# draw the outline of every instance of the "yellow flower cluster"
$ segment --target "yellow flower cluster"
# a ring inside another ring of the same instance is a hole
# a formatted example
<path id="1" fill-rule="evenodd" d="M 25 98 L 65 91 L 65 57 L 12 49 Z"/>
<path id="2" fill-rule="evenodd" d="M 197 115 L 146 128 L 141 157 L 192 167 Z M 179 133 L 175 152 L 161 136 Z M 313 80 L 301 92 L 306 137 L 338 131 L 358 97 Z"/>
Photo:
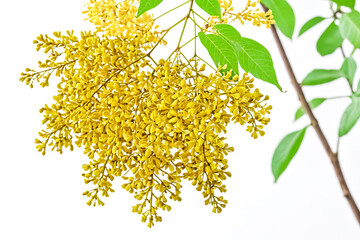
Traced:
<path id="1" fill-rule="evenodd" d="M 147 14 L 146 12 L 137 18 L 136 16 L 138 8 L 137 7 L 139 0 L 127 0 L 121 1 L 117 3 L 113 0 L 90 0 L 90 2 L 87 6 L 87 10 L 83 12 L 88 15 L 87 20 L 94 24 L 99 32 L 105 32 L 109 36 L 120 36 L 128 38 L 129 36 L 144 37 L 150 37 L 146 35 L 152 35 L 157 36 L 158 32 L 154 30 L 158 28 L 158 26 L 154 26 L 154 21 L 153 17 Z"/>
<path id="2" fill-rule="evenodd" d="M 247 5 L 246 5 L 244 10 L 238 13 L 234 14 L 230 12 L 225 11 L 225 13 L 227 13 L 235 19 L 240 21 L 243 25 L 245 21 L 249 21 L 252 22 L 254 26 L 259 26 L 264 25 L 268 28 L 270 28 L 272 24 L 275 24 L 275 20 L 274 22 L 272 12 L 273 11 L 269 10 L 266 13 L 260 10 L 258 6 L 261 0 L 248 0 Z M 229 0 L 230 3 L 233 0 Z"/>
<path id="3" fill-rule="evenodd" d="M 246 21 L 252 22 L 253 25 L 259 27 L 264 25 L 268 28 L 270 28 L 272 24 L 275 24 L 275 20 L 274 22 L 272 12 L 273 11 L 269 10 L 266 13 L 260 10 L 258 6 L 261 0 L 247 0 L 247 4 L 246 4 L 244 9 L 240 12 L 236 12 L 232 0 L 219 0 L 222 10 L 222 19 L 215 17 L 210 17 L 207 24 L 205 28 L 207 29 L 208 27 L 213 26 L 220 23 L 230 23 L 237 20 L 243 25 Z"/>
<path id="4" fill-rule="evenodd" d="M 225 142 L 226 127 L 231 121 L 245 125 L 253 138 L 264 135 L 263 127 L 270 121 L 266 116 L 272 107 L 265 102 L 270 98 L 260 93 L 258 89 L 254 89 L 253 80 L 246 72 L 240 79 L 238 75 L 232 76 L 231 71 L 224 75 L 221 68 L 209 74 L 203 61 L 195 55 L 192 59 L 181 58 L 180 49 L 176 49 L 176 59 L 154 60 L 150 54 L 160 44 L 165 44 L 163 39 L 167 32 L 156 32 L 151 16 L 135 18 L 136 10 L 135 1 L 127 0 L 117 4 L 111 0 L 105 1 L 92 1 L 87 12 L 91 20 L 99 27 L 97 32 L 82 32 L 79 38 L 69 31 L 64 35 L 59 32 L 54 32 L 54 38 L 42 34 L 33 42 L 49 56 L 47 60 L 39 63 L 40 71 L 27 69 L 19 79 L 32 87 L 36 80 L 42 87 L 49 86 L 49 78 L 53 74 L 59 77 L 58 94 L 53 97 L 54 103 L 39 110 L 44 114 L 43 124 L 48 128 L 39 133 L 41 139 L 35 139 L 38 150 L 44 154 L 48 145 L 61 154 L 64 147 L 73 150 L 74 144 L 82 148 L 91 161 L 83 165 L 85 184 L 91 183 L 96 187 L 83 193 L 90 198 L 88 205 L 104 205 L 99 195 L 108 197 L 110 192 L 114 192 L 112 182 L 117 176 L 124 180 L 123 188 L 134 195 L 141 202 L 133 207 L 133 211 L 142 215 L 142 222 L 148 222 L 149 228 L 163 219 L 158 215 L 158 210 L 171 210 L 168 200 L 180 201 L 181 180 L 187 179 L 204 195 L 205 203 L 213 206 L 213 212 L 220 213 L 228 202 L 220 194 L 227 190 L 222 181 L 232 175 L 227 171 L 228 165 L 226 155 L 234 149 Z"/>

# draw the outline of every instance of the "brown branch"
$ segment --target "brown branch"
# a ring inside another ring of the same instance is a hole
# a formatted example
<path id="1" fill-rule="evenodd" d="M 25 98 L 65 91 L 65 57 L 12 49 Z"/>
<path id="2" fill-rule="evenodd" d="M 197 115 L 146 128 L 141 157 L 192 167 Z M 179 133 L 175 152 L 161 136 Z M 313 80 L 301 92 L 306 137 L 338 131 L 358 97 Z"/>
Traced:
<path id="1" fill-rule="evenodd" d="M 312 127 L 314 128 L 333 166 L 344 196 L 347 200 L 359 224 L 360 224 L 360 212 L 358 207 L 352 196 L 352 195 L 348 187 L 341 168 L 338 157 L 338 154 L 334 153 L 331 148 L 328 141 L 323 132 L 317 120 L 312 111 L 301 87 L 297 80 L 292 67 L 282 43 L 276 29 L 274 25 L 272 25 L 271 28 L 272 33 L 278 47 L 293 86 L 295 89 L 300 102 L 302 106 L 305 110 L 310 119 Z M 269 9 L 262 5 L 266 13 Z"/>

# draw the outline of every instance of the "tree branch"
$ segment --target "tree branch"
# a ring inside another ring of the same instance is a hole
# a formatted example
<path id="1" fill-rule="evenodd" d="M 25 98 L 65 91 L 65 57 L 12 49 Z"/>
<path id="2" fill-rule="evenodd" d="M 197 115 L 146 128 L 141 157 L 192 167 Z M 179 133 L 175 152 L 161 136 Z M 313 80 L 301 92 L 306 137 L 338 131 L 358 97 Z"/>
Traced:
<path id="1" fill-rule="evenodd" d="M 352 196 L 352 195 L 348 187 L 341 168 L 337 154 L 333 152 L 326 137 L 325 136 L 317 120 L 312 111 L 301 87 L 297 80 L 292 67 L 282 43 L 276 29 L 274 25 L 272 25 L 271 28 L 272 33 L 278 47 L 293 86 L 295 89 L 300 102 L 302 106 L 305 110 L 310 119 L 312 127 L 314 128 L 333 166 L 340 185 L 344 196 L 347 200 L 360 226 L 360 212 L 358 207 Z M 268 9 L 266 6 L 262 5 L 266 13 Z"/>

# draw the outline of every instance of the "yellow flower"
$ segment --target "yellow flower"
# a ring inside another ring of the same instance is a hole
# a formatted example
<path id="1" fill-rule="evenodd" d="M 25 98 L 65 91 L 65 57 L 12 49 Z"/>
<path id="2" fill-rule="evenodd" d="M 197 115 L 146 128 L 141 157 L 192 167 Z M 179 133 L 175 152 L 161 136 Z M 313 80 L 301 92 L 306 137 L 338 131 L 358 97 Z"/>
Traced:
<path id="1" fill-rule="evenodd" d="M 270 28 L 272 24 L 276 24 L 271 10 L 268 10 L 266 13 L 260 10 L 260 0 L 247 0 L 247 3 L 242 11 L 238 11 L 233 5 L 232 0 L 219 0 L 222 10 L 222 17 L 221 21 L 218 17 L 213 16 L 209 18 L 208 23 L 204 26 L 204 31 L 208 31 L 210 27 L 220 23 L 230 23 L 238 20 L 241 24 L 245 24 L 246 21 L 251 22 L 255 26 L 261 27 L 260 26 L 264 25 L 268 28 Z"/>
<path id="2" fill-rule="evenodd" d="M 191 59 L 181 58 L 180 48 L 176 50 L 174 58 L 155 60 L 150 56 L 155 47 L 166 43 L 163 39 L 167 32 L 157 32 L 152 16 L 145 14 L 136 19 L 136 1 L 126 0 L 116 4 L 113 0 L 91 1 L 86 12 L 90 20 L 98 27 L 96 32 L 81 32 L 79 38 L 69 31 L 64 35 L 59 32 L 54 32 L 54 38 L 42 34 L 33 42 L 49 56 L 45 62 L 40 62 L 39 66 L 43 71 L 27 69 L 20 79 L 31 86 L 37 81 L 44 87 L 49 85 L 49 78 L 53 74 L 59 77 L 58 94 L 53 97 L 54 103 L 41 108 L 46 129 L 39 133 L 42 140 L 36 139 L 37 149 L 44 154 L 47 146 L 61 153 L 64 147 L 72 150 L 74 145 L 83 148 L 90 161 L 83 165 L 85 184 L 94 184 L 94 188 L 83 193 L 90 198 L 88 205 L 104 205 L 99 196 L 108 197 L 110 192 L 114 192 L 112 182 L 117 176 L 124 180 L 122 187 L 141 202 L 133 207 L 133 212 L 141 214 L 143 223 L 147 221 L 149 227 L 163 220 L 158 214 L 159 209 L 171 211 L 168 200 L 181 201 L 180 193 L 182 180 L 187 179 L 204 196 L 206 205 L 212 205 L 214 213 L 220 213 L 227 203 L 221 194 L 227 191 L 223 181 L 229 177 L 227 155 L 235 149 L 225 142 L 226 127 L 231 121 L 245 125 L 253 138 L 264 135 L 263 126 L 268 124 L 271 107 L 264 102 L 269 99 L 254 88 L 253 79 L 246 72 L 242 77 L 236 76 L 231 79 L 231 72 L 225 75 L 221 74 L 222 68 L 212 71 L 207 70 L 203 61 L 195 55 Z M 225 9 L 231 9 L 230 2 L 221 1 Z"/>

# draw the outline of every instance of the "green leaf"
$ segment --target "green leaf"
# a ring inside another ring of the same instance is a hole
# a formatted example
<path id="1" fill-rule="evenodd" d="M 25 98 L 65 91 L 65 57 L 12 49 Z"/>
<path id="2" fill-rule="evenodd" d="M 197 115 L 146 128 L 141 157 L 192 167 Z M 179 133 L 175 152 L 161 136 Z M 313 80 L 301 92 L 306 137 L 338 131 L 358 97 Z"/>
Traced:
<path id="1" fill-rule="evenodd" d="M 303 34 L 310 29 L 324 20 L 326 19 L 323 17 L 315 17 L 311 19 L 304 24 L 301 29 L 298 36 L 300 37 Z"/>
<path id="2" fill-rule="evenodd" d="M 323 56 L 328 55 L 334 52 L 337 48 L 341 47 L 344 39 L 343 38 L 340 33 L 339 28 L 333 21 L 329 26 L 323 33 L 320 37 L 317 43 L 317 51 Z"/>
<path id="3" fill-rule="evenodd" d="M 339 6 L 345 6 L 353 9 L 355 6 L 355 0 L 331 0 L 331 1 L 336 3 Z"/>
<path id="4" fill-rule="evenodd" d="M 200 40 L 204 47 L 208 50 L 209 54 L 217 67 L 220 66 L 218 65 L 223 66 L 227 65 L 227 71 L 233 70 L 233 74 L 239 74 L 238 61 L 235 53 L 233 48 L 225 39 L 220 36 L 212 34 L 207 34 L 207 35 L 202 32 L 199 32 L 198 36 L 199 36 Z"/>
<path id="5" fill-rule="evenodd" d="M 262 0 L 261 2 L 268 8 L 272 11 L 274 18 L 275 21 L 277 26 L 284 35 L 291 39 L 293 35 L 295 27 L 295 16 L 294 12 L 292 8 L 286 0 Z"/>
<path id="6" fill-rule="evenodd" d="M 355 61 L 352 57 L 348 57 L 350 58 L 346 58 L 341 68 L 341 70 L 344 74 L 346 78 L 352 86 L 357 67 L 357 65 Z"/>
<path id="7" fill-rule="evenodd" d="M 231 42 L 237 42 L 241 41 L 241 36 L 239 32 L 232 26 L 228 24 L 217 24 L 213 27 L 218 31 L 219 34 L 225 38 L 228 42 L 234 44 Z"/>
<path id="8" fill-rule="evenodd" d="M 163 0 L 141 0 L 140 3 L 137 14 L 137 17 L 141 16 L 143 13 L 152 9 L 159 5 Z"/>
<path id="9" fill-rule="evenodd" d="M 195 1 L 197 5 L 211 16 L 215 16 L 219 17 L 220 20 L 221 18 L 221 11 L 220 4 L 218 0 L 195 0 Z"/>
<path id="10" fill-rule="evenodd" d="M 352 96 L 352 103 L 348 106 L 343 115 L 341 119 L 339 130 L 339 137 L 343 137 L 344 136 L 353 128 L 360 117 L 360 97 L 358 96 Z"/>
<path id="11" fill-rule="evenodd" d="M 309 103 L 311 109 L 314 109 L 321 105 L 321 104 L 328 99 L 324 98 L 314 98 L 316 99 L 312 99 Z M 306 112 L 304 108 L 302 107 L 300 107 L 296 112 L 295 117 L 295 121 L 302 117 Z"/>
<path id="12" fill-rule="evenodd" d="M 360 80 L 359 80 L 356 92 L 355 93 L 355 94 L 360 96 Z"/>
<path id="13" fill-rule="evenodd" d="M 340 31 L 343 37 L 349 40 L 356 48 L 360 48 L 360 13 L 354 10 L 352 12 L 345 14 L 343 14 L 340 20 Z"/>
<path id="14" fill-rule="evenodd" d="M 216 24 L 215 28 L 222 38 L 230 44 L 233 48 L 241 67 L 247 72 L 251 73 L 254 77 L 272 84 L 282 90 L 278 83 L 276 75 L 271 56 L 267 49 L 259 43 L 251 39 L 241 37 L 240 33 L 236 29 L 230 25 L 226 24 Z"/>
<path id="15" fill-rule="evenodd" d="M 262 45 L 254 40 L 242 37 L 239 42 L 236 42 L 234 46 L 240 65 L 244 71 L 251 73 L 254 77 L 275 85 L 281 92 L 282 89 L 278 82 L 276 74 L 271 56 L 267 49 Z"/>
<path id="16" fill-rule="evenodd" d="M 296 154 L 302 142 L 306 132 L 307 127 L 303 128 L 304 129 L 289 134 L 283 138 L 277 147 L 274 153 L 272 160 L 272 169 L 273 175 L 275 178 L 275 183 L 281 175 L 286 169 L 290 162 Z"/>
<path id="17" fill-rule="evenodd" d="M 339 70 L 330 70 L 320 69 L 316 69 L 309 73 L 305 78 L 302 83 L 302 85 L 307 86 L 318 85 L 330 82 L 345 76 L 344 75 L 343 72 Z"/>

